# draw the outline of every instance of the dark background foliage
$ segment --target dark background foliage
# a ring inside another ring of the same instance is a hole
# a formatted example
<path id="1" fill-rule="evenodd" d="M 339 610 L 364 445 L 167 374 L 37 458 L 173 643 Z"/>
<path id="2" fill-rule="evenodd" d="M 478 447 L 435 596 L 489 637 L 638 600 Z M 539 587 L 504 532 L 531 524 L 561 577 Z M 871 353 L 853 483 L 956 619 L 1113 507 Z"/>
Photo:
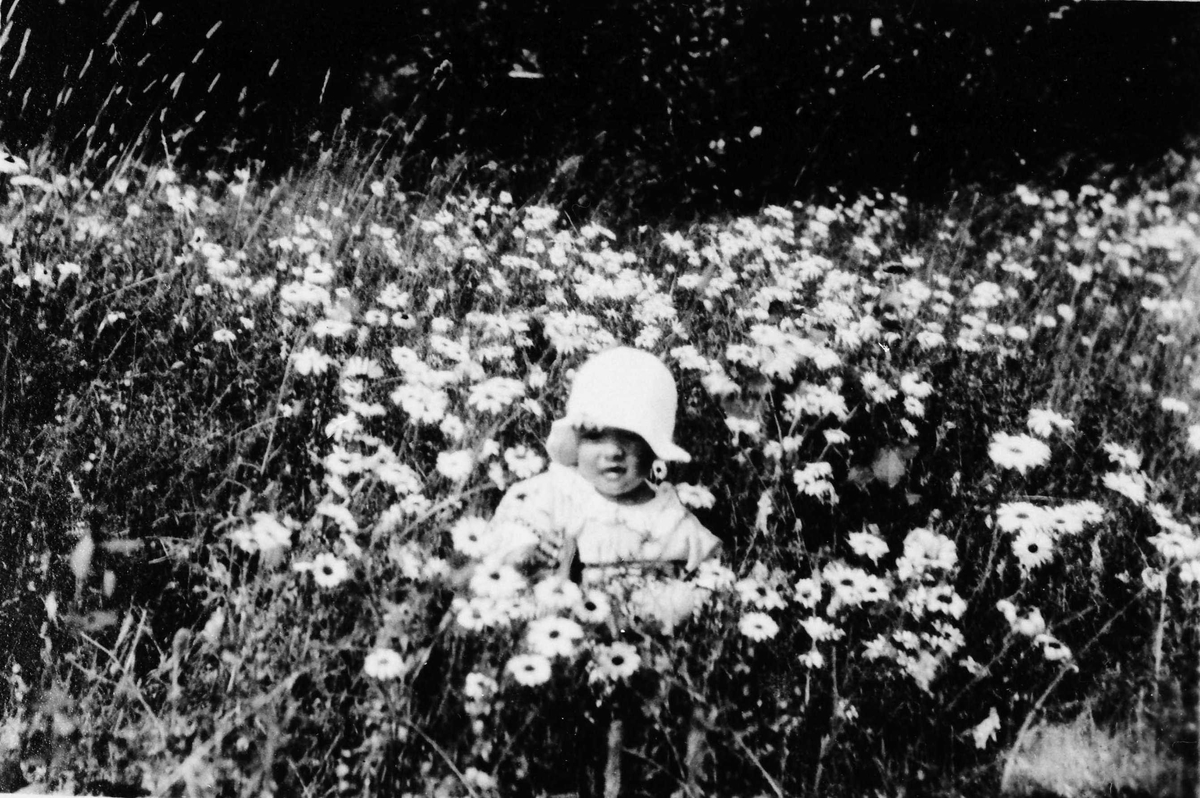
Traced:
<path id="1" fill-rule="evenodd" d="M 708 0 L 699 4 L 659 0 L 450 0 L 406 2 L 302 0 L 64 2 L 15 4 L 0 61 L 0 74 L 15 70 L 0 104 L 1 136 L 28 143 L 48 133 L 103 162 L 140 137 L 143 148 L 194 163 L 261 158 L 274 168 L 289 165 L 317 132 L 331 132 L 352 106 L 346 130 L 378 131 L 384 153 L 405 153 L 415 183 L 422 166 L 465 152 L 512 188 L 542 187 L 557 173 L 576 200 L 657 209 L 762 203 L 826 186 L 900 188 L 915 194 L 940 194 L 950 185 L 1041 174 L 1068 181 L 1110 161 L 1125 165 L 1158 155 L 1195 130 L 1200 104 L 1200 10 L 1188 3 L 844 3 L 789 0 Z M 16 64 L 24 29 L 32 31 L 22 63 Z"/>

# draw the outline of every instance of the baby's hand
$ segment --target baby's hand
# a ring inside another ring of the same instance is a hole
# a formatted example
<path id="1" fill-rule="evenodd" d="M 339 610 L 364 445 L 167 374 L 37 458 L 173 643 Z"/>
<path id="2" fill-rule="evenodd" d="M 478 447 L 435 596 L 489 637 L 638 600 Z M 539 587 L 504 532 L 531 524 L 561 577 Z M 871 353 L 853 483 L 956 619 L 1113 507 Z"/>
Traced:
<path id="1" fill-rule="evenodd" d="M 540 557 L 545 559 L 548 564 L 555 565 L 559 564 L 563 553 L 563 540 L 556 538 L 542 537 L 539 541 L 537 548 L 537 552 Z"/>

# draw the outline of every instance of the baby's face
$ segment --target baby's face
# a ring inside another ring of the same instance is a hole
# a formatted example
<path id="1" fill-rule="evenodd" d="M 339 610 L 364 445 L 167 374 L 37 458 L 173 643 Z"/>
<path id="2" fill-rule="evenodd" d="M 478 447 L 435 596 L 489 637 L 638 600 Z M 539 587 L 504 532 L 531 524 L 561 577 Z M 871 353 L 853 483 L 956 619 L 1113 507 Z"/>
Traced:
<path id="1" fill-rule="evenodd" d="M 649 475 L 654 455 L 648 444 L 640 436 L 627 431 L 609 428 L 598 429 L 585 427 L 578 431 L 578 459 L 577 470 L 601 494 L 613 499 L 622 499 L 638 496 L 648 490 L 646 480 Z"/>

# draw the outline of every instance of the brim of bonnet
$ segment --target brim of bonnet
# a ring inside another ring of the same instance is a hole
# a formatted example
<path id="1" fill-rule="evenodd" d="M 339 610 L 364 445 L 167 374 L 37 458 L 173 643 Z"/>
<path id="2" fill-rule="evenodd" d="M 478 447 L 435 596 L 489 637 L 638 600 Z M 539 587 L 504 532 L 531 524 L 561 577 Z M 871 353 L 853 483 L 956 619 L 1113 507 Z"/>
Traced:
<path id="1" fill-rule="evenodd" d="M 568 416 L 554 422 L 545 443 L 547 453 L 552 461 L 565 466 L 575 466 L 578 462 L 578 430 L 583 425 L 580 419 L 572 418 Z M 667 461 L 680 462 L 691 462 L 691 454 L 669 440 L 648 440 L 644 434 L 634 430 L 628 430 L 643 437 L 657 458 Z"/>

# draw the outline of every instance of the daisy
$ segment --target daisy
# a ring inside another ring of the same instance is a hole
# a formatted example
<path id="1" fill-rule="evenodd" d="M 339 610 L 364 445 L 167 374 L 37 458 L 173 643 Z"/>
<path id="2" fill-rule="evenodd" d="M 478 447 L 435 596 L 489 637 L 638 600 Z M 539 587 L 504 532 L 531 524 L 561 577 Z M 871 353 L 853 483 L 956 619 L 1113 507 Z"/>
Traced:
<path id="1" fill-rule="evenodd" d="M 676 492 L 682 502 L 688 507 L 705 509 L 714 507 L 716 501 L 715 497 L 711 491 L 701 486 L 687 483 L 680 483 L 675 485 Z"/>
<path id="2" fill-rule="evenodd" d="M 1050 456 L 1050 449 L 1046 444 L 1028 435 L 1010 435 L 1006 433 L 995 433 L 989 447 L 989 455 L 993 462 L 1000 467 L 1016 470 L 1024 474 L 1031 468 L 1045 465 Z"/>
<path id="3" fill-rule="evenodd" d="M 798 662 L 805 667 L 813 669 L 819 669 L 825 665 L 825 658 L 823 654 L 818 651 L 815 648 L 798 657 Z"/>
<path id="4" fill-rule="evenodd" d="M 1045 529 L 1051 525 L 1051 518 L 1049 513 L 1042 508 L 1027 502 L 1020 501 L 1001 504 L 997 509 L 996 523 L 1003 532 L 1017 532 L 1029 529 L 1034 530 Z"/>
<path id="5" fill-rule="evenodd" d="M 742 616 L 739 622 L 739 630 L 743 635 L 756 642 L 767 640 L 775 637 L 779 630 L 779 626 L 770 616 L 763 612 L 749 612 Z"/>
<path id="6" fill-rule="evenodd" d="M 359 528 L 350 508 L 345 505 L 328 502 L 322 502 L 316 509 L 317 514 L 331 519 L 340 530 L 350 533 L 357 533 Z"/>
<path id="7" fill-rule="evenodd" d="M 1025 636 L 1034 637 L 1044 632 L 1046 627 L 1043 617 L 1038 609 L 1034 608 L 1026 615 L 1022 617 L 1017 617 L 1010 625 L 1011 629 L 1016 632 Z"/>
<path id="8" fill-rule="evenodd" d="M 419 423 L 434 424 L 439 423 L 445 418 L 450 402 L 448 395 L 443 391 L 420 385 L 409 385 L 405 384 L 393 390 L 390 395 L 391 401 L 402 409 L 410 417 Z"/>
<path id="9" fill-rule="evenodd" d="M 847 566 L 839 562 L 832 562 L 825 567 L 822 573 L 823 581 L 833 587 L 835 602 L 856 606 L 862 602 L 863 597 L 861 588 L 864 582 L 865 572 L 860 569 Z"/>
<path id="10" fill-rule="evenodd" d="M 461 451 L 442 452 L 437 455 L 436 470 L 452 482 L 460 483 L 465 481 L 470 474 L 474 464 L 474 454 L 468 450 L 459 450 Z"/>
<path id="11" fill-rule="evenodd" d="M 1104 485 L 1110 489 L 1125 496 L 1137 505 L 1145 504 L 1147 497 L 1148 480 L 1142 473 L 1125 473 L 1111 472 L 1104 475 L 1102 479 Z"/>
<path id="12" fill-rule="evenodd" d="M 408 665 L 404 658 L 395 650 L 388 648 L 373 650 L 365 659 L 363 670 L 370 677 L 381 680 L 389 680 L 402 677 L 408 671 Z"/>
<path id="13" fill-rule="evenodd" d="M 551 576 L 540 581 L 534 585 L 533 591 L 535 599 L 540 607 L 551 612 L 555 612 L 575 607 L 583 600 L 582 591 L 576 583 L 558 576 Z"/>
<path id="14" fill-rule="evenodd" d="M 1048 562 L 1053 553 L 1053 539 L 1045 532 L 1039 529 L 1025 529 L 1020 532 L 1013 541 L 1013 551 L 1023 570 L 1027 572 Z"/>
<path id="15" fill-rule="evenodd" d="M 1103 447 L 1109 458 L 1113 462 L 1123 469 L 1134 470 L 1139 469 L 1142 461 L 1142 455 L 1131 449 L 1115 443 L 1106 443 Z"/>
<path id="16" fill-rule="evenodd" d="M 18 175 L 28 171 L 28 165 L 26 161 L 5 151 L 0 150 L 0 174 L 11 175 Z"/>
<path id="17" fill-rule="evenodd" d="M 545 460 L 523 445 L 507 449 L 504 454 L 504 459 L 510 470 L 517 479 L 526 479 L 540 473 L 545 467 Z"/>
<path id="18" fill-rule="evenodd" d="M 847 443 L 850 439 L 849 434 L 840 429 L 828 429 L 823 432 L 827 445 L 833 446 Z"/>
<path id="19" fill-rule="evenodd" d="M 822 591 L 820 583 L 816 580 L 812 578 L 804 578 L 797 581 L 795 585 L 793 597 L 796 602 L 805 608 L 812 609 L 820 602 L 822 595 Z"/>
<path id="20" fill-rule="evenodd" d="M 734 586 L 737 591 L 742 602 L 753 606 L 761 610 L 777 609 L 784 607 L 784 601 L 775 590 L 763 584 L 757 580 L 751 578 L 738 581 Z"/>
<path id="21" fill-rule="evenodd" d="M 602 681 L 615 681 L 628 679 L 639 669 L 641 662 L 637 649 L 632 645 L 627 643 L 617 642 L 610 645 L 601 645 L 596 647 L 590 669 L 589 682 Z"/>
<path id="22" fill-rule="evenodd" d="M 468 700 L 477 701 L 486 700 L 498 690 L 498 685 L 493 678 L 485 674 L 477 672 L 471 672 L 466 676 L 464 684 L 464 695 Z"/>
<path id="23" fill-rule="evenodd" d="M 889 595 L 889 587 L 887 582 L 883 579 L 877 576 L 871 575 L 865 575 L 859 586 L 859 591 L 862 601 L 866 603 L 870 603 L 880 601 L 886 599 Z"/>
<path id="24" fill-rule="evenodd" d="M 544 656 L 533 654 L 524 654 L 512 657 L 506 664 L 505 669 L 518 683 L 524 686 L 536 686 L 545 683 L 551 675 L 551 661 Z"/>
<path id="25" fill-rule="evenodd" d="M 1035 642 L 1042 645 L 1044 658 L 1049 661 L 1059 661 L 1071 658 L 1071 652 L 1069 648 L 1049 634 L 1040 634 L 1035 637 Z"/>
<path id="26" fill-rule="evenodd" d="M 498 625 L 502 615 L 494 601 L 477 597 L 469 600 L 460 602 L 455 618 L 458 625 L 469 631 L 478 631 Z"/>
<path id="27" fill-rule="evenodd" d="M 233 542 L 248 553 L 261 552 L 268 555 L 291 546 L 291 529 L 268 514 L 259 512 L 254 515 L 255 520 L 250 526 L 239 529 L 230 534 Z"/>
<path id="28" fill-rule="evenodd" d="M 1084 512 L 1076 505 L 1064 505 L 1059 507 L 1045 508 L 1049 523 L 1048 528 L 1058 535 L 1070 535 L 1077 534 L 1083 530 L 1085 523 Z"/>
<path id="29" fill-rule="evenodd" d="M 603 592 L 596 590 L 587 592 L 574 607 L 574 612 L 577 618 L 584 623 L 595 624 L 602 623 L 611 616 L 611 603 Z"/>
<path id="30" fill-rule="evenodd" d="M 508 598 L 519 592 L 525 585 L 525 581 L 513 567 L 504 564 L 486 563 L 476 568 L 470 580 L 470 588 L 475 595 L 493 598 Z"/>
<path id="31" fill-rule="evenodd" d="M 1200 582 L 1200 560 L 1192 559 L 1181 564 L 1179 572 L 1179 578 L 1182 583 L 1187 584 L 1194 584 Z"/>
<path id="32" fill-rule="evenodd" d="M 799 623 L 813 641 L 816 642 L 828 639 L 838 639 L 845 635 L 843 631 L 819 616 L 810 616 Z"/>
<path id="33" fill-rule="evenodd" d="M 728 567 L 715 560 L 707 560 L 699 565 L 691 582 L 698 588 L 711 591 L 728 590 L 733 586 L 736 580 L 736 574 Z"/>
<path id="34" fill-rule="evenodd" d="M 384 375 L 384 371 L 376 360 L 358 355 L 348 358 L 342 370 L 342 377 L 349 378 L 364 377 L 370 379 L 381 379 Z"/>
<path id="35" fill-rule="evenodd" d="M 882 556 L 888 553 L 889 548 L 886 542 L 877 535 L 865 531 L 849 533 L 848 542 L 852 550 L 857 554 L 868 558 L 874 563 Z"/>
<path id="36" fill-rule="evenodd" d="M 303 375 L 321 375 L 334 363 L 333 359 L 310 346 L 293 355 L 293 364 L 297 373 Z"/>
<path id="37" fill-rule="evenodd" d="M 451 539 L 455 550 L 470 558 L 481 559 L 489 553 L 491 547 L 488 540 L 489 524 L 487 520 L 477 516 L 468 516 L 458 520 L 450 529 Z"/>
<path id="38" fill-rule="evenodd" d="M 297 563 L 292 567 L 298 571 L 311 571 L 314 580 L 321 588 L 332 588 L 339 585 L 349 577 L 349 569 L 347 563 L 333 554 L 323 553 L 316 556 L 311 563 Z"/>
<path id="39" fill-rule="evenodd" d="M 1161 592 L 1165 590 L 1167 585 L 1167 573 L 1148 566 L 1141 571 L 1141 578 L 1144 585 L 1149 589 L 1156 592 Z"/>
<path id="40" fill-rule="evenodd" d="M 873 661 L 882 657 L 894 655 L 894 648 L 884 634 L 879 636 L 867 642 L 863 647 L 863 652 L 868 660 Z"/>
<path id="41" fill-rule="evenodd" d="M 954 541 L 927 528 L 919 528 L 911 531 L 906 537 L 904 543 L 904 554 L 897 563 L 897 571 L 900 578 L 905 579 L 921 575 L 932 569 L 947 570 L 953 569 L 957 562 L 957 553 Z"/>
<path id="42" fill-rule="evenodd" d="M 928 610 L 948 615 L 954 618 L 960 618 L 966 608 L 966 602 L 949 585 L 941 585 L 930 590 L 926 598 L 926 606 Z"/>
<path id="43" fill-rule="evenodd" d="M 1163 410 L 1169 413 L 1180 415 L 1187 415 L 1190 411 L 1190 407 L 1186 402 L 1174 397 L 1165 397 L 1161 399 L 1160 404 Z"/>
<path id="44" fill-rule="evenodd" d="M 570 657 L 575 654 L 577 644 L 583 636 L 583 629 L 573 620 L 556 616 L 550 616 L 537 619 L 530 623 L 526 637 L 526 643 L 534 653 L 547 657 Z"/>
<path id="45" fill-rule="evenodd" d="M 921 381 L 915 373 L 906 373 L 901 377 L 900 386 L 902 392 L 909 396 L 919 400 L 927 398 L 933 393 L 934 389 L 930 383 Z"/>
<path id="46" fill-rule="evenodd" d="M 1027 428 L 1038 437 L 1047 438 L 1055 432 L 1070 432 L 1074 426 L 1074 422 L 1052 410 L 1035 408 L 1030 410 L 1027 422 Z"/>
<path id="47" fill-rule="evenodd" d="M 1085 524 L 1089 524 L 1098 523 L 1104 519 L 1105 513 L 1104 509 L 1097 503 L 1091 500 L 1084 500 L 1068 505 L 1076 512 L 1077 512 Z"/>
<path id="48" fill-rule="evenodd" d="M 513 378 L 503 377 L 493 377 L 473 387 L 470 392 L 467 401 L 470 406 L 481 412 L 490 413 L 499 413 L 517 399 L 523 396 L 525 388 L 524 383 Z"/>

